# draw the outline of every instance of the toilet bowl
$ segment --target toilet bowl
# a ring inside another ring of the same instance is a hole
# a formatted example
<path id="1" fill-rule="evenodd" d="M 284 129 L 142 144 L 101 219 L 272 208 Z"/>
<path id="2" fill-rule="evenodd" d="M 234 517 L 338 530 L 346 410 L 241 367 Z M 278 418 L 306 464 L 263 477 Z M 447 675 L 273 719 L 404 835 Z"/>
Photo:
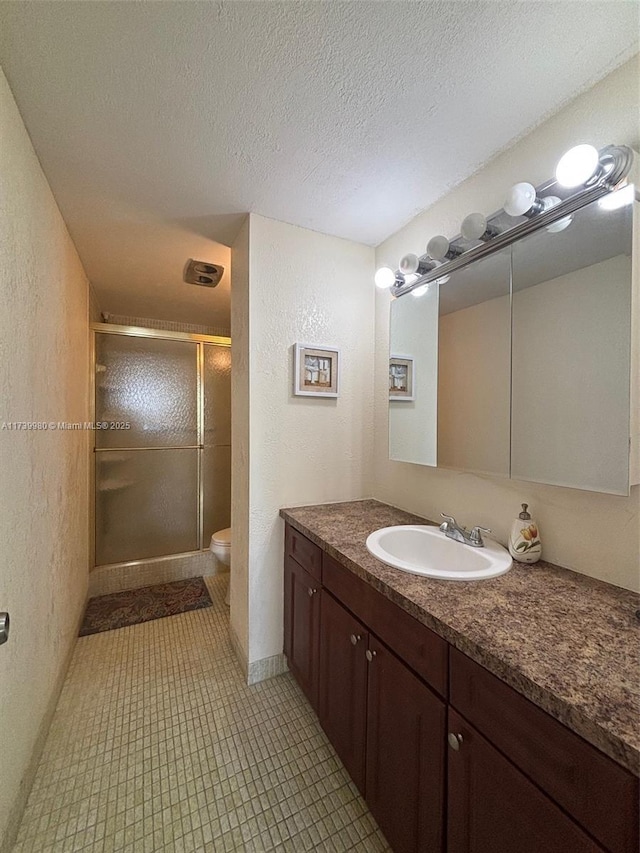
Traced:
<path id="1" fill-rule="evenodd" d="M 226 566 L 230 566 L 231 542 L 231 528 L 226 528 L 214 533 L 211 538 L 210 549 L 217 559 Z"/>
<path id="2" fill-rule="evenodd" d="M 230 568 L 231 556 L 231 528 L 226 528 L 216 532 L 212 536 L 209 548 L 216 558 L 218 562 Z M 227 586 L 227 591 L 225 599 L 225 603 L 229 606 L 229 589 Z"/>

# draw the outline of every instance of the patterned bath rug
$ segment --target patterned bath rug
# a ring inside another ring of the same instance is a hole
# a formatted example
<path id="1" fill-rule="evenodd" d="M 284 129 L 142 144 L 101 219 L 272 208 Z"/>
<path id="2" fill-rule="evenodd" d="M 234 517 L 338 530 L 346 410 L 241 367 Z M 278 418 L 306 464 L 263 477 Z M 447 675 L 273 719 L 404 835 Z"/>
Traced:
<path id="1" fill-rule="evenodd" d="M 85 636 L 212 606 L 212 601 L 202 576 L 99 596 L 89 600 L 79 635 Z"/>

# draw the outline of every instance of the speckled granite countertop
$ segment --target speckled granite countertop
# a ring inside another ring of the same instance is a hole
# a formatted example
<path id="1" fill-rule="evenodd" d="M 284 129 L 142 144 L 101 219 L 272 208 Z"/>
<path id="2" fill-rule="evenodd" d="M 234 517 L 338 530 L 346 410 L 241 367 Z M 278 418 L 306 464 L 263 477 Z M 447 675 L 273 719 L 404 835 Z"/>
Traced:
<path id="1" fill-rule="evenodd" d="M 640 768 L 640 623 L 634 613 L 640 606 L 640 595 L 543 562 L 528 567 L 515 563 L 511 571 L 497 578 L 473 582 L 454 582 L 424 578 L 390 568 L 370 555 L 365 546 L 367 535 L 382 527 L 401 524 L 425 523 L 424 519 L 372 500 L 280 510 L 282 517 L 345 566 L 452 644 L 635 774 Z"/>

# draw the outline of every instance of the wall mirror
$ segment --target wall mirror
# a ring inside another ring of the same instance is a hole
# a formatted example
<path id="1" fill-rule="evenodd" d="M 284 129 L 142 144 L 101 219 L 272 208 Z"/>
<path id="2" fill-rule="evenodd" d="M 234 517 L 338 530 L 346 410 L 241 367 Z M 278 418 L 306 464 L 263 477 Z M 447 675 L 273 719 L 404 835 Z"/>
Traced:
<path id="1" fill-rule="evenodd" d="M 512 245 L 513 283 L 513 340 L 511 473 L 512 478 L 627 495 L 629 487 L 630 390 L 632 281 L 632 204 L 627 204 L 612 210 L 602 206 L 611 199 L 605 196 L 603 201 L 594 202 L 559 224 L 567 226 L 554 233 L 543 229 Z"/>
<path id="2" fill-rule="evenodd" d="M 510 314 L 510 249 L 508 248 L 451 274 L 449 280 L 439 283 L 437 458 L 437 466 L 509 477 L 511 319 Z"/>
<path id="3" fill-rule="evenodd" d="M 632 259 L 634 202 L 620 203 L 622 190 L 589 204 L 553 226 L 538 231 L 421 289 L 392 301 L 389 353 L 413 359 L 413 400 L 389 399 L 390 459 L 614 494 L 626 494 L 639 477 L 629 462 L 630 438 L 637 431 L 632 421 L 632 313 L 638 309 L 633 297 Z"/>
<path id="4" fill-rule="evenodd" d="M 432 466 L 437 465 L 437 423 L 436 419 L 438 390 L 438 313 L 439 291 L 438 286 L 433 284 L 417 297 L 411 295 L 394 301 L 390 318 L 389 421 L 390 459 Z M 408 362 L 411 369 L 411 392 L 403 400 L 398 393 L 398 379 L 395 372 L 395 365 Z"/>

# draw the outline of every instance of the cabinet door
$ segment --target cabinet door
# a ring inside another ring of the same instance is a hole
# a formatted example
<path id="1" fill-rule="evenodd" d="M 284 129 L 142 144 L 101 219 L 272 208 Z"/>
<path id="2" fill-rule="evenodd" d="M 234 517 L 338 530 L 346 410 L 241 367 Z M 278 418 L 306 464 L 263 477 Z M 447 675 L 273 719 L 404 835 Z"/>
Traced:
<path id="1" fill-rule="evenodd" d="M 516 691 L 458 650 L 450 648 L 450 703 L 463 718 L 470 721 L 473 727 L 604 847 L 617 853 L 638 853 L 640 836 L 638 815 L 639 795 L 638 779 Z"/>
<path id="2" fill-rule="evenodd" d="M 318 650 L 320 605 L 319 584 L 317 580 L 300 566 L 296 561 L 289 557 L 285 560 L 285 651 L 290 669 L 314 709 L 317 710 L 318 670 Z"/>
<path id="3" fill-rule="evenodd" d="M 457 737 L 457 749 L 449 746 L 448 771 L 448 853 L 556 853 L 600 853 L 603 849 L 593 841 L 561 810 L 457 713 L 449 708 L 449 734 Z"/>
<path id="4" fill-rule="evenodd" d="M 319 699 L 318 714 L 322 726 L 357 787 L 364 793 L 365 771 L 366 715 L 367 687 L 367 661 L 365 655 L 368 643 L 368 634 L 365 628 L 324 589 L 321 594 L 319 688 Z"/>
<path id="5" fill-rule="evenodd" d="M 395 853 L 440 853 L 443 843 L 443 821 L 445 740 L 445 704 L 376 638 L 370 637 L 369 645 L 368 714 L 366 760 L 366 798 L 371 810 Z"/>

